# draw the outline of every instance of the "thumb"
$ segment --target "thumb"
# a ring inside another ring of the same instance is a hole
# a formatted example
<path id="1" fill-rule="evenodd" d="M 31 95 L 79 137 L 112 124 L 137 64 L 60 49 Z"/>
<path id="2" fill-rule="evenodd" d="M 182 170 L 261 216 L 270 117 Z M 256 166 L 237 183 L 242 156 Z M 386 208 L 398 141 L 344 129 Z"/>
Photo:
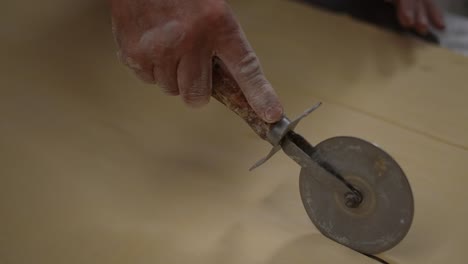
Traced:
<path id="1" fill-rule="evenodd" d="M 283 115 L 283 109 L 276 93 L 264 75 L 259 61 L 250 45 L 247 41 L 240 28 L 236 32 L 221 40 L 217 47 L 217 55 L 223 62 L 240 87 L 248 102 L 257 115 L 265 121 L 269 123 L 273 123 L 281 119 Z"/>

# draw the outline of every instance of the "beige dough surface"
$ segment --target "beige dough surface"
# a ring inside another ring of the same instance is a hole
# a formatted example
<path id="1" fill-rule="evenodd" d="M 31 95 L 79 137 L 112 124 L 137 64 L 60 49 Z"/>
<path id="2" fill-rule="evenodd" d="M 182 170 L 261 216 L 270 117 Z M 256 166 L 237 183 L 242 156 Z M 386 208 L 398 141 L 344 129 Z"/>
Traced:
<path id="1" fill-rule="evenodd" d="M 215 101 L 203 109 L 189 110 L 176 98 L 164 96 L 157 87 L 142 84 L 117 61 L 105 5 L 96 6 L 95 1 L 67 1 L 49 0 L 36 7 L 21 2 L 9 3 L 2 27 L 0 77 L 0 263 L 5 264 L 201 263 L 205 264 L 254 263 L 271 264 L 294 263 L 377 263 L 321 236 L 307 217 L 301 203 L 298 190 L 299 168 L 282 153 L 254 172 L 248 172 L 249 166 L 269 150 L 268 144 L 258 139 L 244 122 Z M 291 1 L 232 1 L 233 7 L 263 64 L 265 72 L 280 96 L 288 115 L 292 118 L 319 100 L 325 104 L 296 129 L 313 143 L 338 135 L 356 136 L 376 143 L 392 155 L 407 173 L 415 195 L 415 221 L 407 237 L 395 248 L 380 255 L 392 263 L 465 263 L 468 244 L 467 168 L 468 164 L 468 59 L 441 49 L 358 23 L 348 18 L 305 7 Z"/>

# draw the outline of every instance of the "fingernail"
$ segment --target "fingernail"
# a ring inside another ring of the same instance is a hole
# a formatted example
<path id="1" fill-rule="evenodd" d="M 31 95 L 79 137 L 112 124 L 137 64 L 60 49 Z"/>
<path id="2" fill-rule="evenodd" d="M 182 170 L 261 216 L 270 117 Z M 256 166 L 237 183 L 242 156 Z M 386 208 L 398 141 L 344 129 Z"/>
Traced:
<path id="1" fill-rule="evenodd" d="M 265 113 L 265 118 L 267 122 L 275 122 L 279 120 L 282 116 L 282 112 L 283 112 L 281 107 L 271 107 L 267 109 Z"/>

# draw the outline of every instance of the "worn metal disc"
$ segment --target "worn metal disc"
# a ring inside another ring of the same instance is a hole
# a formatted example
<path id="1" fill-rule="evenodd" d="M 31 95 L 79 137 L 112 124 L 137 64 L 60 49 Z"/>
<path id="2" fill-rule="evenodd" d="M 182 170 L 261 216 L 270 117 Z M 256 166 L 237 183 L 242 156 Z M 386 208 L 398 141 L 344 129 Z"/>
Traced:
<path id="1" fill-rule="evenodd" d="M 360 139 L 349 137 L 336 137 L 325 140 L 316 146 L 317 154 L 363 194 L 363 202 L 356 208 L 350 208 L 345 205 L 345 191 L 326 183 L 332 176 L 320 168 L 302 168 L 300 175 L 300 194 L 307 213 L 312 221 L 322 234 L 337 242 L 360 252 L 368 254 L 376 254 L 387 250 L 398 244 L 406 235 L 410 228 L 413 218 L 414 206 L 411 188 L 405 174 L 397 163 L 385 152 L 376 146 Z"/>

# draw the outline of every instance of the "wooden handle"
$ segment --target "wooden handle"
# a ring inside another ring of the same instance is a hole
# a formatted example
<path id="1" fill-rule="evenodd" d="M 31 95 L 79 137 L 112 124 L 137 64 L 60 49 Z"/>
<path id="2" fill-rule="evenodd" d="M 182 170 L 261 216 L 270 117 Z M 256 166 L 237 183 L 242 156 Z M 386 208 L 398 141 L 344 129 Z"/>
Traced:
<path id="1" fill-rule="evenodd" d="M 267 134 L 272 124 L 267 123 L 260 118 L 251 107 L 248 102 L 237 83 L 229 73 L 223 69 L 221 62 L 215 58 L 213 65 L 213 82 L 212 97 L 219 101 L 239 116 L 245 120 L 258 136 L 267 141 Z"/>

